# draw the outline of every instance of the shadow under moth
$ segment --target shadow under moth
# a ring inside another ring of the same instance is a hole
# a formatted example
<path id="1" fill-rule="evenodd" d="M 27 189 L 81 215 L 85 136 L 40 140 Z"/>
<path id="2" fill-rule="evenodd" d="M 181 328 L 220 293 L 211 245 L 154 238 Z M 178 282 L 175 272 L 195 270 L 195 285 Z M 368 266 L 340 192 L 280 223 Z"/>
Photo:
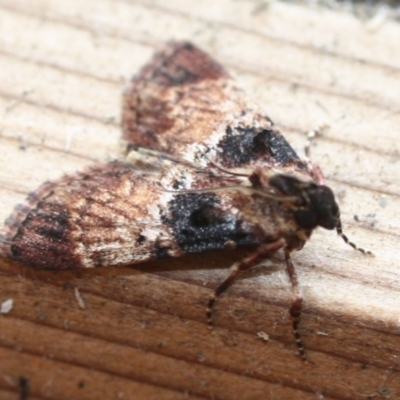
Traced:
<path id="1" fill-rule="evenodd" d="M 13 213 L 6 221 L 0 244 L 0 254 L 37 269 L 59 270 L 133 264 L 163 257 L 178 257 L 186 254 L 245 246 L 253 249 L 249 256 L 234 264 L 227 279 L 219 285 L 209 300 L 207 315 L 210 326 L 212 308 L 217 298 L 233 283 L 240 273 L 283 250 L 287 272 L 293 288 L 294 298 L 290 311 L 295 339 L 301 359 L 306 359 L 298 327 L 303 303 L 295 270 L 290 256 L 293 251 L 300 250 L 317 227 L 336 231 L 349 244 L 364 253 L 368 253 L 350 242 L 342 232 L 339 208 L 331 189 L 325 185 L 320 169 L 308 160 L 301 160 L 265 113 L 246 99 L 222 66 L 189 42 L 168 42 L 132 80 L 123 97 L 122 122 L 123 139 L 127 142 L 127 154 L 124 160 L 94 166 L 85 171 L 45 183 L 29 195 L 25 203 L 16 207 Z"/>

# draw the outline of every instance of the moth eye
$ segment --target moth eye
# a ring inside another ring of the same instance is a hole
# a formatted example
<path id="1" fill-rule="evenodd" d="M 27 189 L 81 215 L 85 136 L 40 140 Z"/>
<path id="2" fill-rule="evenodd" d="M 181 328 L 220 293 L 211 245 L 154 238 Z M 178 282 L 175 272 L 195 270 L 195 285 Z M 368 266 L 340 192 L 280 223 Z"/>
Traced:
<path id="1" fill-rule="evenodd" d="M 332 213 L 336 216 L 339 215 L 339 208 L 335 201 L 334 200 L 331 208 Z"/>
<path id="2" fill-rule="evenodd" d="M 324 228 L 329 230 L 333 229 L 337 226 L 338 222 L 339 209 L 335 201 L 333 193 L 330 188 L 325 186 L 321 186 L 317 192 L 311 196 L 311 202 L 318 218 L 318 225 Z"/>
<path id="3" fill-rule="evenodd" d="M 337 220 L 337 213 L 334 212 L 334 203 L 330 202 L 323 202 L 317 206 L 315 210 L 318 216 L 318 225 L 319 225 L 324 228 L 329 230 L 334 229 L 337 225 L 338 221 Z"/>
<path id="4" fill-rule="evenodd" d="M 319 225 L 324 228 L 330 230 L 334 229 L 338 224 L 338 220 L 335 214 L 332 214 L 331 211 L 326 209 L 324 214 L 319 218 L 318 225 Z"/>
<path id="5" fill-rule="evenodd" d="M 308 210 L 299 210 L 294 213 L 295 220 L 297 224 L 298 224 L 300 228 L 309 230 L 310 229 L 314 229 L 318 224 L 317 218 L 315 214 Z"/>

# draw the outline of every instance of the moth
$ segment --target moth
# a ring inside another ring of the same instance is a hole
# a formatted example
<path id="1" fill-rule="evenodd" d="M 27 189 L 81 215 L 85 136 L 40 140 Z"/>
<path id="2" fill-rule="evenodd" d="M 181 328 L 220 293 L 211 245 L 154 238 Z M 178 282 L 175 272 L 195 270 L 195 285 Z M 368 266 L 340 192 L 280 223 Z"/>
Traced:
<path id="1" fill-rule="evenodd" d="M 125 159 L 95 166 L 87 170 L 46 183 L 29 195 L 25 203 L 17 207 L 5 223 L 5 229 L 0 241 L 1 254 L 34 268 L 59 270 L 133 264 L 163 257 L 178 257 L 186 254 L 246 246 L 253 250 L 249 256 L 233 265 L 229 275 L 217 288 L 209 300 L 207 316 L 210 325 L 212 308 L 217 298 L 233 283 L 240 273 L 283 250 L 286 267 L 295 294 L 290 313 L 299 354 L 305 360 L 305 353 L 298 328 L 303 303 L 295 269 L 290 256 L 293 251 L 301 250 L 316 227 L 335 230 L 345 241 L 365 254 L 343 235 L 339 209 L 331 189 L 325 185 L 322 173 L 316 165 L 300 158 L 262 110 L 248 101 L 223 67 L 202 51 L 189 42 L 168 42 L 135 77 L 123 95 L 122 120 L 122 135 L 127 147 Z"/>

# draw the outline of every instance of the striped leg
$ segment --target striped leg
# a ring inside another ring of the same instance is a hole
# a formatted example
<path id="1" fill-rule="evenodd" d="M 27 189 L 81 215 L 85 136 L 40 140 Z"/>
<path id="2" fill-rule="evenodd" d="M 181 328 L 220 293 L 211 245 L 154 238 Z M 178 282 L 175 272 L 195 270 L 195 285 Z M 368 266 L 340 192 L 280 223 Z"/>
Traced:
<path id="1" fill-rule="evenodd" d="M 212 313 L 213 307 L 216 301 L 221 294 L 236 280 L 240 273 L 256 265 L 262 261 L 273 256 L 274 253 L 286 245 L 285 239 L 280 239 L 272 243 L 266 243 L 259 246 L 255 252 L 248 257 L 232 265 L 230 275 L 219 285 L 211 296 L 208 303 L 207 312 L 207 320 L 209 328 L 212 329 Z"/>
<path id="2" fill-rule="evenodd" d="M 290 256 L 290 252 L 287 250 L 285 250 L 285 254 L 286 268 L 292 287 L 294 298 L 293 302 L 290 308 L 289 312 L 292 319 L 292 326 L 293 332 L 300 357 L 304 363 L 307 359 L 302 341 L 301 335 L 298 329 L 300 321 L 302 308 L 302 304 L 303 300 L 298 281 L 298 277 Z"/>

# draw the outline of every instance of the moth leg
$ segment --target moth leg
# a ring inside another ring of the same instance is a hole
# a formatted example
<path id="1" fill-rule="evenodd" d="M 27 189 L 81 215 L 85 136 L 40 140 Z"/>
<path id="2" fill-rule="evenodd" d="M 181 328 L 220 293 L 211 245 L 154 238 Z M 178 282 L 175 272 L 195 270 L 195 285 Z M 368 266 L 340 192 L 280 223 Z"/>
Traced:
<path id="1" fill-rule="evenodd" d="M 294 299 L 289 311 L 292 321 L 292 326 L 293 332 L 300 357 L 304 363 L 307 359 L 301 336 L 301 335 L 298 329 L 300 321 L 301 316 L 303 299 L 301 293 L 297 275 L 296 271 L 291 259 L 289 250 L 285 249 L 285 253 L 286 269 L 292 286 L 292 290 Z"/>
<path id="2" fill-rule="evenodd" d="M 271 243 L 267 243 L 260 245 L 254 253 L 240 261 L 235 263 L 232 265 L 230 275 L 216 288 L 214 292 L 210 297 L 207 309 L 207 320 L 209 328 L 212 329 L 212 313 L 213 307 L 215 303 L 218 298 L 227 288 L 231 286 L 233 282 L 237 279 L 241 272 L 251 268 L 257 264 L 261 261 L 271 257 L 280 249 L 286 246 L 286 242 L 283 238 Z"/>

